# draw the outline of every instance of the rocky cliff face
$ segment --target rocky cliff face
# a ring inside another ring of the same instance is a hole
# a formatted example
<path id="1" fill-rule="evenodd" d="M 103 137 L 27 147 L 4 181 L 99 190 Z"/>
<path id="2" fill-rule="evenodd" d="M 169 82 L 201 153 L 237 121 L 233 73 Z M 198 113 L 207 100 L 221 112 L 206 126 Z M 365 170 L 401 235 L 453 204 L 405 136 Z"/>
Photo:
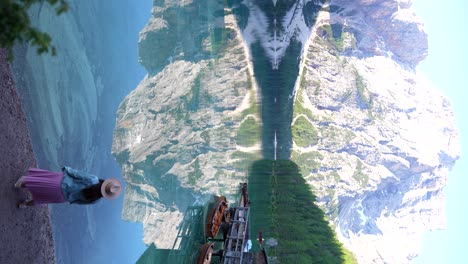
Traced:
<path id="1" fill-rule="evenodd" d="M 300 166 L 302 174 L 313 189 L 322 208 L 335 228 L 341 242 L 355 254 L 360 263 L 406 263 L 416 256 L 422 231 L 443 228 L 443 188 L 450 170 L 459 156 L 459 139 L 450 105 L 413 67 L 427 55 L 427 36 L 412 10 L 410 1 L 361 0 L 357 1 L 332 0 L 328 1 L 288 1 L 281 19 L 268 16 L 268 10 L 276 8 L 277 0 L 270 5 L 255 1 L 237 1 L 228 7 L 214 1 L 156 2 L 152 18 L 140 35 L 140 57 L 149 74 L 119 107 L 114 139 L 113 152 L 123 169 L 127 184 L 123 218 L 144 223 L 144 243 L 154 242 L 157 247 L 171 247 L 181 215 L 190 202 L 204 202 L 213 194 L 233 195 L 239 182 L 244 181 L 249 163 L 261 155 L 260 132 L 263 122 L 258 106 L 260 89 L 252 65 L 249 50 L 259 40 L 273 68 L 282 69 L 281 61 L 287 61 L 286 51 L 291 42 L 301 43 L 300 63 L 293 95 L 292 120 L 287 126 L 292 136 L 291 159 Z"/>
<path id="2" fill-rule="evenodd" d="M 297 81 L 295 107 L 292 125 L 294 145 L 292 159 L 302 166 L 302 172 L 318 196 L 320 205 L 335 226 L 340 239 L 356 256 L 360 263 L 407 263 L 417 255 L 422 232 L 444 228 L 443 191 L 449 171 L 458 157 L 460 148 L 458 134 L 449 102 L 415 71 L 413 66 L 427 55 L 427 38 L 421 25 L 411 11 L 409 2 L 381 1 L 332 1 L 329 12 L 320 12 L 308 44 L 301 67 L 301 78 Z M 294 133 L 304 128 L 316 132 L 308 135 Z"/>

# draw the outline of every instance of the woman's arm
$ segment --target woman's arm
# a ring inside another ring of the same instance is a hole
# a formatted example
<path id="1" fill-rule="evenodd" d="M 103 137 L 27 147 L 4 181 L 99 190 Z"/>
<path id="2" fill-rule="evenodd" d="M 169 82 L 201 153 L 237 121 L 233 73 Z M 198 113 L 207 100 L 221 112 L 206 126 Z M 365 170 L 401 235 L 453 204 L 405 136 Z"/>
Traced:
<path id="1" fill-rule="evenodd" d="M 88 182 L 88 181 L 94 183 L 98 182 L 98 177 L 94 175 L 81 171 L 77 170 L 67 166 L 66 166 L 62 168 L 62 170 L 63 172 L 68 174 L 71 177 L 77 180 L 80 180 Z"/>
<path id="2" fill-rule="evenodd" d="M 86 201 L 79 199 L 76 200 L 69 203 L 72 204 L 79 204 L 84 205 L 89 204 L 93 204 L 98 203 L 96 202 L 100 199 L 94 201 L 88 202 L 90 201 Z"/>

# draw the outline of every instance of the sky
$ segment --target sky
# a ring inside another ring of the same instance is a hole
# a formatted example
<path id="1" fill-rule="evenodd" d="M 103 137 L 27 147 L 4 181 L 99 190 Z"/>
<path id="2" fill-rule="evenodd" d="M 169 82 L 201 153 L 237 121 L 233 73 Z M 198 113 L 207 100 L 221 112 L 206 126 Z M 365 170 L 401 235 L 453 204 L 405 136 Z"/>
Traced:
<path id="1" fill-rule="evenodd" d="M 448 183 L 444 190 L 446 210 L 446 229 L 442 231 L 436 231 L 430 232 L 423 236 L 422 247 L 419 255 L 413 263 L 417 264 L 466 263 L 466 250 L 468 250 L 468 204 L 464 195 L 468 186 L 468 177 L 464 172 L 468 171 L 468 159 L 464 154 L 468 152 L 468 123 L 463 122 L 464 116 L 468 109 L 468 53 L 465 47 L 468 42 L 468 32 L 465 26 L 468 7 L 468 1 L 464 0 L 431 1 L 425 0 L 413 0 L 413 8 L 417 16 L 421 18 L 424 23 L 429 41 L 429 56 L 416 68 L 431 81 L 435 88 L 441 91 L 449 100 L 452 106 L 460 135 L 462 155 L 449 175 Z"/>

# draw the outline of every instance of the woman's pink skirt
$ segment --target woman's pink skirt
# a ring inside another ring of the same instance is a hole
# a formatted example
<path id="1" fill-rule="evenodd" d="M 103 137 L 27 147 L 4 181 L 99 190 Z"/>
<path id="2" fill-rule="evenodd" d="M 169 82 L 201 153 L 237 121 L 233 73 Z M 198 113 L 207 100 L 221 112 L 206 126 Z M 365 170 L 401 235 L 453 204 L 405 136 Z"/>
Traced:
<path id="1" fill-rule="evenodd" d="M 63 194 L 61 185 L 63 177 L 63 173 L 47 171 L 45 170 L 34 168 L 29 168 L 28 173 L 29 171 L 29 176 L 24 176 L 23 181 L 26 187 L 32 195 L 33 200 L 35 205 L 41 204 L 56 203 L 60 203 L 67 202 Z"/>

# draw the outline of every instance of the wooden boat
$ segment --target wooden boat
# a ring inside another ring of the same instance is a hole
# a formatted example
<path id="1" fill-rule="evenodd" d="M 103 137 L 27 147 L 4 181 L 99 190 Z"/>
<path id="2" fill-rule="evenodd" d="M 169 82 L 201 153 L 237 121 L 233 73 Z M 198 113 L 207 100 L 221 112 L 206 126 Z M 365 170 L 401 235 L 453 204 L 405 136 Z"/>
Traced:
<path id="1" fill-rule="evenodd" d="M 209 264 L 211 263 L 211 259 L 214 248 L 213 247 L 213 243 L 209 242 L 208 242 L 201 247 L 199 253 L 196 264 Z"/>
<path id="2" fill-rule="evenodd" d="M 225 211 L 228 206 L 227 201 L 225 196 L 220 196 L 222 197 L 215 196 L 215 201 L 213 206 L 209 211 L 207 216 L 206 225 L 206 237 L 210 237 L 213 238 L 217 235 L 223 220 L 223 216 L 225 215 Z"/>

